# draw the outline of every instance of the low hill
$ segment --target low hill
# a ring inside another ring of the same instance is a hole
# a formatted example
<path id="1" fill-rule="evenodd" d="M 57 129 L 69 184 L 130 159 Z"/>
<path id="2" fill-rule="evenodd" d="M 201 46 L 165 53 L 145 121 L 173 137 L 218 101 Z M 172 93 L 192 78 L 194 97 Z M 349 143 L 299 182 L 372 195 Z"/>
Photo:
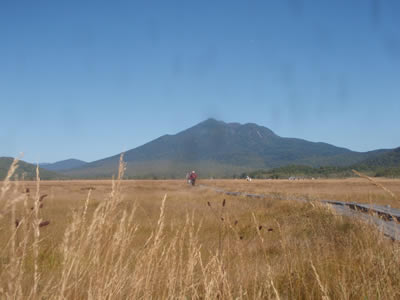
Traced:
<path id="1" fill-rule="evenodd" d="M 277 168 L 289 164 L 304 165 L 312 167 L 327 166 L 347 166 L 358 163 L 366 159 L 386 152 L 388 150 L 381 150 L 369 152 L 355 152 L 348 149 L 334 146 L 326 143 L 305 141 L 301 139 L 280 137 L 268 128 L 251 123 L 243 124 L 221 122 L 213 119 L 209 119 L 174 135 L 164 135 L 146 144 L 126 152 L 124 158 L 127 164 L 126 174 L 128 178 L 138 178 L 142 177 L 153 178 L 175 177 L 181 178 L 189 171 L 194 169 L 203 177 L 215 176 L 222 177 L 261 168 L 266 169 Z M 83 178 L 108 178 L 117 172 L 119 154 L 114 156 L 93 162 L 81 167 L 62 172 L 67 175 Z"/>
<path id="2" fill-rule="evenodd" d="M 12 178 L 16 178 L 28 180 L 34 180 L 36 177 L 36 166 L 32 164 L 22 161 L 18 161 L 18 167 L 15 173 Z M 10 157 L 0 157 L 0 180 L 4 180 L 14 159 Z M 42 168 L 39 168 L 39 175 L 42 180 L 61 179 L 65 179 L 67 176 L 59 174 L 58 173 L 46 170 Z"/>
<path id="3" fill-rule="evenodd" d="M 70 170 L 70 169 L 82 167 L 88 163 L 86 162 L 81 160 L 75 159 L 66 159 L 68 160 L 64 160 L 53 163 L 40 163 L 40 167 L 47 170 L 54 171 L 63 171 Z"/>
<path id="4" fill-rule="evenodd" d="M 339 178 L 355 176 L 352 171 L 354 169 L 362 172 L 370 176 L 395 177 L 400 177 L 400 148 L 388 151 L 384 151 L 383 153 L 378 152 L 370 157 L 359 163 L 345 167 L 331 166 L 313 167 L 302 165 L 290 165 L 272 169 L 270 170 L 258 170 L 247 173 L 243 173 L 236 176 L 244 178 L 248 175 L 253 178 L 288 178 L 292 176 L 309 178 L 313 177 L 317 178 L 322 177 L 330 178 L 341 177 Z"/>
<path id="5" fill-rule="evenodd" d="M 394 149 L 381 154 L 369 158 L 361 162 L 356 165 L 357 168 L 366 169 L 388 168 L 393 168 L 400 167 L 400 147 L 395 149 Z"/>
<path id="6" fill-rule="evenodd" d="M 400 147 L 395 149 L 377 156 L 367 159 L 356 165 L 355 166 L 356 169 L 371 171 L 375 172 L 375 176 L 386 177 L 400 177 Z"/>

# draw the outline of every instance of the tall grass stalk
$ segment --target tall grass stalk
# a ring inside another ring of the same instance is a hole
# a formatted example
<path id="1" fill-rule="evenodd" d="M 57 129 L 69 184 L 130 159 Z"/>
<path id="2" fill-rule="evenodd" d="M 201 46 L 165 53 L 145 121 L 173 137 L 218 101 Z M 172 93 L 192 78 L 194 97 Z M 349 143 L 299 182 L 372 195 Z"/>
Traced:
<path id="1" fill-rule="evenodd" d="M 47 217 L 45 209 L 40 209 L 43 189 L 37 169 L 36 190 L 32 197 L 20 190 L 22 186 L 9 182 L 15 167 L 3 184 L 1 195 L 1 208 L 7 207 L 0 224 L 0 237 L 5 249 L 0 249 L 0 299 L 256 299 L 361 299 L 368 298 L 397 299 L 400 295 L 400 249 L 398 244 L 386 239 L 367 224 L 344 217 L 338 217 L 321 205 L 275 200 L 263 203 L 258 200 L 230 199 L 222 201 L 213 194 L 198 195 L 195 188 L 187 192 L 169 192 L 162 197 L 137 203 L 129 193 L 140 193 L 136 190 L 127 192 L 128 183 L 122 182 L 125 166 L 121 157 L 117 178 L 111 182 L 111 190 L 108 194 L 89 189 L 87 195 L 82 195 L 78 206 L 63 214 L 66 221 L 62 226 L 55 221 L 45 228 L 39 226 L 43 218 Z M 51 226 L 61 226 L 57 231 Z"/>

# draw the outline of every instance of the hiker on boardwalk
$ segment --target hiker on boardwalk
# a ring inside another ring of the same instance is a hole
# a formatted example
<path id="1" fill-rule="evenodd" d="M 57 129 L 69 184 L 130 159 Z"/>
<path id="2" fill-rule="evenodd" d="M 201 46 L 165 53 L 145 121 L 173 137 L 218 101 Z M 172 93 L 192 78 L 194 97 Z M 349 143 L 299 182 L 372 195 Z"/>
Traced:
<path id="1" fill-rule="evenodd" d="M 195 171 L 192 171 L 189 177 L 190 182 L 192 185 L 193 186 L 194 186 L 197 178 L 197 173 L 196 175 Z"/>

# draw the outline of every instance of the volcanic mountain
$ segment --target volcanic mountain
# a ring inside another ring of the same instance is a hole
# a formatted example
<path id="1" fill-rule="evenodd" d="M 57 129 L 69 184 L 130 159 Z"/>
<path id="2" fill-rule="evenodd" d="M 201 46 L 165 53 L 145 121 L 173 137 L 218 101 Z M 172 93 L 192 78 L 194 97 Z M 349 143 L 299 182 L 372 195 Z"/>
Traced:
<path id="1" fill-rule="evenodd" d="M 197 171 L 202 177 L 218 177 L 229 176 L 250 170 L 274 168 L 289 164 L 309 165 L 315 167 L 324 165 L 343 166 L 352 165 L 386 152 L 389 150 L 379 150 L 368 152 L 356 152 L 343 148 L 320 142 L 310 142 L 303 139 L 280 137 L 268 128 L 251 123 L 244 124 L 234 123 L 227 123 L 213 119 L 209 119 L 190 128 L 173 135 L 165 135 L 141 146 L 125 152 L 124 157 L 127 166 L 125 174 L 127 178 L 180 178 L 193 169 Z M 120 154 L 89 163 L 77 168 L 62 172 L 69 176 L 85 178 L 108 178 L 117 172 L 118 163 Z"/>

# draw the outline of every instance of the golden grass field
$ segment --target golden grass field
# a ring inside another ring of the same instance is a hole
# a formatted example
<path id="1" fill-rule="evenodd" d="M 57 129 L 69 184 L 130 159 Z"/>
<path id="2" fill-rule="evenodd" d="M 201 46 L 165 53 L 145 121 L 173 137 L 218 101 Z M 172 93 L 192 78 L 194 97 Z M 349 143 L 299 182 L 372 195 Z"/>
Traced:
<path id="1" fill-rule="evenodd" d="M 328 207 L 313 201 L 307 203 L 283 200 L 257 199 L 227 196 L 199 186 L 191 187 L 181 180 L 161 181 L 81 181 L 3 182 L 0 197 L 0 276 L 0 299 L 276 299 L 400 299 L 400 244 L 386 238 L 372 225 L 337 215 Z M 388 204 L 399 208 L 397 200 L 364 179 L 343 179 L 345 180 L 285 181 L 200 180 L 199 184 L 218 186 L 233 191 L 244 191 L 256 193 L 307 196 L 311 199 L 327 199 Z M 400 196 L 400 180 L 379 180 L 381 184 Z M 46 226 L 38 226 L 45 221 L 51 222 Z"/>
<path id="2" fill-rule="evenodd" d="M 206 185 L 219 187 L 231 191 L 247 192 L 259 194 L 278 194 L 284 196 L 297 196 L 304 197 L 315 200 L 334 200 L 350 202 L 369 203 L 388 205 L 392 207 L 400 208 L 400 179 L 395 179 L 373 178 L 374 182 L 383 186 L 394 194 L 395 198 L 380 187 L 373 184 L 367 180 L 362 178 L 348 178 L 346 179 L 331 179 L 309 180 L 298 180 L 294 181 L 284 180 L 253 180 L 251 183 L 244 180 L 221 180 L 215 181 L 211 180 L 203 181 Z"/>

